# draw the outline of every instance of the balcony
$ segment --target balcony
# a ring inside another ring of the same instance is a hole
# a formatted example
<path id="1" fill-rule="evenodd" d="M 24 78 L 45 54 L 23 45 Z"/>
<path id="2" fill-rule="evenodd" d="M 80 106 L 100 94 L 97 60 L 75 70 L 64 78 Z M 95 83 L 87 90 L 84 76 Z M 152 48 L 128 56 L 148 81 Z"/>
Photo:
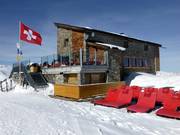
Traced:
<path id="1" fill-rule="evenodd" d="M 92 73 L 106 72 L 108 67 L 108 55 L 107 51 L 103 50 L 96 50 L 98 49 L 91 50 L 87 50 L 85 51 L 81 49 L 80 50 L 71 52 L 65 55 L 57 55 L 57 54 L 41 57 L 41 65 L 43 74 L 50 74 L 69 73 L 84 73 L 82 72 L 88 73 Z"/>

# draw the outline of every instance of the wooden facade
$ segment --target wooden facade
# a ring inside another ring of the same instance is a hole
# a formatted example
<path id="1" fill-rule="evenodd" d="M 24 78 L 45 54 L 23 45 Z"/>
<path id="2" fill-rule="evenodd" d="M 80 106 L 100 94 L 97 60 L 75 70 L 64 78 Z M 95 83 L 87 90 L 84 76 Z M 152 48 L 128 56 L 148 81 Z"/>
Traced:
<path id="1" fill-rule="evenodd" d="M 99 95 L 103 95 L 106 94 L 107 90 L 110 88 L 112 88 L 120 86 L 126 84 L 123 82 L 116 82 L 112 83 L 103 83 L 95 84 L 79 85 L 62 84 L 55 84 L 54 87 L 54 95 L 56 96 L 60 96 L 69 98 L 80 99 L 87 98 Z"/>

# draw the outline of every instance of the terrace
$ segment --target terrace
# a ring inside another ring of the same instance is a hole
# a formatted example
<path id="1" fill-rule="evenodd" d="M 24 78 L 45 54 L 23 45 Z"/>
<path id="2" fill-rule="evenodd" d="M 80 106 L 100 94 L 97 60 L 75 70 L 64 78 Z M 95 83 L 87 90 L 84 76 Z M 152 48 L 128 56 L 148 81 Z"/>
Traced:
<path id="1" fill-rule="evenodd" d="M 87 49 L 85 53 L 84 50 L 80 49 L 76 51 L 71 52 L 67 52 L 67 54 L 65 54 L 61 55 L 57 54 L 41 57 L 41 62 L 42 70 L 43 74 L 50 74 L 69 73 L 78 73 L 87 72 L 85 73 L 92 72 L 94 73 L 99 72 L 104 72 L 107 70 L 108 66 L 108 52 L 101 49 L 95 49 L 89 48 L 91 49 Z"/>

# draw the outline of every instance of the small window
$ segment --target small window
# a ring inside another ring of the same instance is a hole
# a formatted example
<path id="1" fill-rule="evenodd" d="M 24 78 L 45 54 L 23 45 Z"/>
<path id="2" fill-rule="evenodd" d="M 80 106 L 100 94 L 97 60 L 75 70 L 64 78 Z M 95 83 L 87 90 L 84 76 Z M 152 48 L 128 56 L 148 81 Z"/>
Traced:
<path id="1" fill-rule="evenodd" d="M 123 65 L 124 67 L 128 67 L 129 65 L 129 58 L 125 57 L 124 57 L 123 61 Z"/>
<path id="2" fill-rule="evenodd" d="M 134 58 L 132 58 L 132 67 L 136 67 L 136 59 Z"/>
<path id="3" fill-rule="evenodd" d="M 127 48 L 129 47 L 128 41 L 124 41 L 124 47 Z"/>
<path id="4" fill-rule="evenodd" d="M 144 51 L 148 51 L 149 47 L 148 45 L 144 45 Z"/>
<path id="5" fill-rule="evenodd" d="M 135 58 L 129 58 L 129 66 L 131 67 L 135 67 L 136 65 Z"/>
<path id="6" fill-rule="evenodd" d="M 143 66 L 143 67 L 147 67 L 148 65 L 148 60 L 147 59 L 143 59 L 143 64 L 142 62 Z"/>
<path id="7" fill-rule="evenodd" d="M 142 67 L 142 59 L 141 58 L 137 58 L 136 61 L 137 68 L 138 67 Z"/>
<path id="8" fill-rule="evenodd" d="M 67 47 L 68 45 L 69 39 L 65 38 L 67 39 L 64 39 L 64 47 Z"/>

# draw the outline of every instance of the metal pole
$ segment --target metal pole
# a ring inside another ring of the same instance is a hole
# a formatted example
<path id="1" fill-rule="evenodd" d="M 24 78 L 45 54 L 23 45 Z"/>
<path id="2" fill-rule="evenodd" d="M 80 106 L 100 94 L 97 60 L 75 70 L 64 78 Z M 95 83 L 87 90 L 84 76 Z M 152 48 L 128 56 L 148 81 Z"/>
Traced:
<path id="1" fill-rule="evenodd" d="M 19 83 L 21 86 L 21 61 L 20 54 L 18 54 L 19 58 Z M 19 45 L 20 47 L 19 48 L 21 49 L 21 41 L 20 36 L 21 32 L 20 34 L 21 30 L 21 20 L 19 23 Z"/>
<path id="2" fill-rule="evenodd" d="M 62 62 L 63 64 L 62 59 L 62 55 L 60 53 L 60 63 L 62 67 Z"/>
<path id="3" fill-rule="evenodd" d="M 107 62 L 108 63 L 106 63 L 109 68 L 109 60 L 108 49 L 106 55 Z"/>
<path id="4" fill-rule="evenodd" d="M 0 85 L 1 91 L 3 91 L 2 88 L 3 90 L 2 85 L 2 81 L 0 81 Z"/>
<path id="5" fill-rule="evenodd" d="M 97 56 L 96 51 L 98 49 L 95 48 L 94 54 L 95 52 L 94 57 L 95 65 L 97 65 L 97 59 L 96 61 L 97 57 L 96 54 Z"/>
<path id="6" fill-rule="evenodd" d="M 55 63 L 55 56 L 54 55 L 56 54 L 53 54 L 53 59 L 52 63 L 54 65 L 52 65 L 54 69 Z"/>
<path id="7" fill-rule="evenodd" d="M 69 47 L 69 66 L 71 66 L 71 57 L 70 46 Z"/>
<path id="8" fill-rule="evenodd" d="M 83 64 L 82 59 L 82 48 L 80 48 L 80 65 L 82 68 L 82 62 Z"/>

